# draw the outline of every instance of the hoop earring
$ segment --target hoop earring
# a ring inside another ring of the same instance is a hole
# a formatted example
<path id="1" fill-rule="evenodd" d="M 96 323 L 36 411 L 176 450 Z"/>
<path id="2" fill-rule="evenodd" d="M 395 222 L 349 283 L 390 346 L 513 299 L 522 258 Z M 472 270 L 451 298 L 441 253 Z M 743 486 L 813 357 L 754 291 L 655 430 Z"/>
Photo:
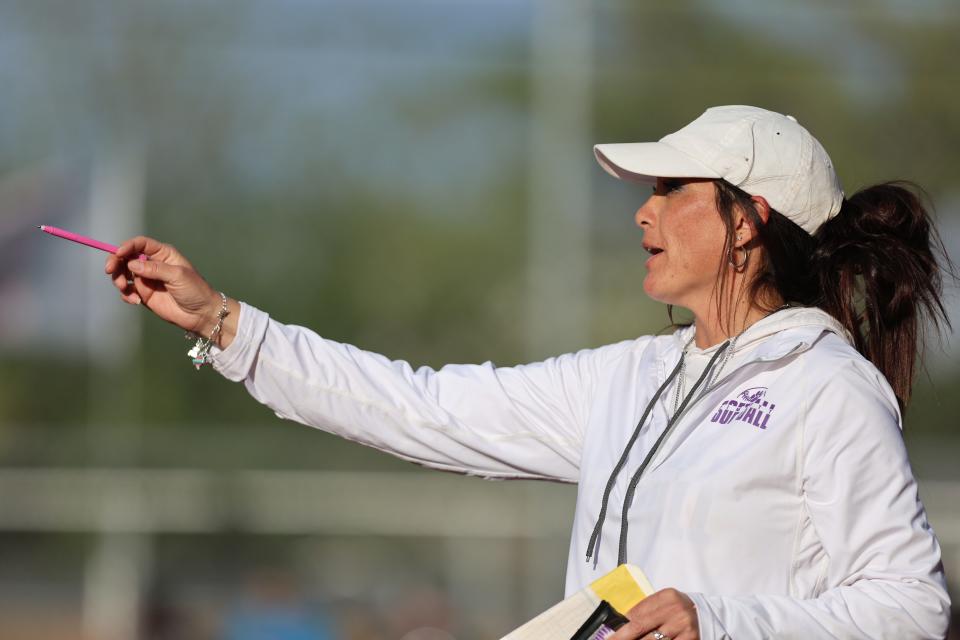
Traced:
<path id="1" fill-rule="evenodd" d="M 741 247 L 733 247 L 728 254 L 728 262 L 736 272 L 743 272 L 748 262 L 750 250 L 744 246 Z M 744 256 L 742 262 L 736 263 L 734 254 L 737 249 L 743 250 Z"/>

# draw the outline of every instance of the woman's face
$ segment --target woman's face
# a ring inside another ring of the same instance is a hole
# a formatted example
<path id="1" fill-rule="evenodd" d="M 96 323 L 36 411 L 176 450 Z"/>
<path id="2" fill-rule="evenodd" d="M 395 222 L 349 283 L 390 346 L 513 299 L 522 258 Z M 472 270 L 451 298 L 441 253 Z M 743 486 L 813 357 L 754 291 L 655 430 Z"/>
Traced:
<path id="1" fill-rule="evenodd" d="M 716 206 L 714 182 L 706 179 L 658 178 L 654 193 L 635 214 L 635 222 L 643 231 L 643 246 L 651 255 L 646 262 L 647 274 L 644 280 L 644 291 L 652 298 L 658 301 L 687 308 L 699 314 L 711 300 L 714 293 L 726 235 L 726 229 Z"/>

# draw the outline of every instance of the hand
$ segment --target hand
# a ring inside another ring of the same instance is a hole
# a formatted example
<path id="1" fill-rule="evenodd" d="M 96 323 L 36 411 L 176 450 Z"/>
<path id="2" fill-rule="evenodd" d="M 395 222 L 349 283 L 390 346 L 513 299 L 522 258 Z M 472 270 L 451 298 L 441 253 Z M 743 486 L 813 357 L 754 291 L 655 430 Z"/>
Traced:
<path id="1" fill-rule="evenodd" d="M 643 600 L 627 613 L 630 622 L 623 626 L 606 640 L 652 640 L 659 637 L 653 634 L 658 631 L 665 639 L 676 640 L 699 640 L 699 624 L 697 612 L 693 601 L 686 595 L 674 589 L 664 589 L 653 594 Z"/>
<path id="2" fill-rule="evenodd" d="M 142 304 L 163 319 L 181 328 L 206 337 L 216 324 L 222 303 L 219 293 L 211 287 L 186 259 L 174 247 L 144 236 L 138 236 L 124 242 L 106 262 L 105 270 L 121 293 L 121 299 L 130 304 Z M 239 304 L 228 299 L 229 314 L 224 322 L 219 342 L 224 349 L 235 334 Z M 146 260 L 137 259 L 140 254 L 146 255 Z"/>

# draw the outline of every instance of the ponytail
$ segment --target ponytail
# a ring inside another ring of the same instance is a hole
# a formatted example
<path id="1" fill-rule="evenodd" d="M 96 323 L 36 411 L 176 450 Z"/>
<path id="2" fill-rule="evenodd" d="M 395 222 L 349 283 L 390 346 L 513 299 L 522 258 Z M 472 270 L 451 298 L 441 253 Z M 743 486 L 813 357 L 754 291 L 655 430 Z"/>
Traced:
<path id="1" fill-rule="evenodd" d="M 909 182 L 888 182 L 862 189 L 843 202 L 841 211 L 812 236 L 774 209 L 765 223 L 759 218 L 749 195 L 723 180 L 717 180 L 717 206 L 727 227 L 726 251 L 732 246 L 734 209 L 745 211 L 758 232 L 763 249 L 758 270 L 747 291 L 755 305 L 773 312 L 776 298 L 787 303 L 819 307 L 837 319 L 852 335 L 856 349 L 876 366 L 892 386 L 902 410 L 909 404 L 918 354 L 922 349 L 928 324 L 938 331 L 950 326 L 942 301 L 942 269 L 955 280 L 956 274 L 921 196 L 923 190 Z"/>
<path id="2" fill-rule="evenodd" d="M 941 259 L 948 270 L 949 260 L 916 185 L 903 182 L 887 182 L 863 189 L 844 201 L 841 211 L 818 230 L 814 236 L 817 241 L 811 264 L 818 275 L 821 298 L 819 306 L 839 320 L 854 338 L 856 348 L 885 375 L 903 408 L 909 403 L 914 378 L 918 349 L 923 347 L 925 326 L 929 322 L 937 331 L 949 323 L 942 301 Z"/>

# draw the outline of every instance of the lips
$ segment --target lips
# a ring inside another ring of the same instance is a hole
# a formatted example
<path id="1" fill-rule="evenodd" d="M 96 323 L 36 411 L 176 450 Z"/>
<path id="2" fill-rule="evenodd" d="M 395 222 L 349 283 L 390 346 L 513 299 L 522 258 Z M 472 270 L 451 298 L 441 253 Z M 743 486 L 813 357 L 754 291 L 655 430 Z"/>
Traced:
<path id="1" fill-rule="evenodd" d="M 659 255 L 665 251 L 661 248 L 651 244 L 644 243 L 643 247 L 650 255 L 645 264 L 649 266 L 652 261 Z"/>

